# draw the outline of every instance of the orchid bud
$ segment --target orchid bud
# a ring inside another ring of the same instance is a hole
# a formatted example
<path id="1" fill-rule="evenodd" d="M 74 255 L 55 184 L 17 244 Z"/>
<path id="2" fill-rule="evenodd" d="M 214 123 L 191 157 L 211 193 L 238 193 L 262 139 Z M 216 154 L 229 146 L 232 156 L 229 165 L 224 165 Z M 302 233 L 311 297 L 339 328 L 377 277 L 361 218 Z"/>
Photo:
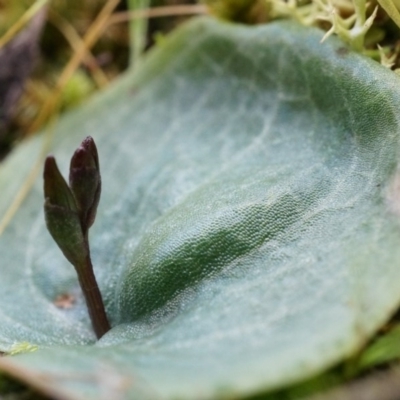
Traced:
<path id="1" fill-rule="evenodd" d="M 78 208 L 82 224 L 82 228 L 84 231 L 90 228 L 95 219 L 97 208 L 99 202 L 101 190 L 101 179 L 100 175 L 98 155 L 96 146 L 92 138 L 89 135 L 81 144 L 72 157 L 70 165 L 69 184 Z"/>
<path id="2" fill-rule="evenodd" d="M 101 191 L 101 182 L 97 149 L 92 138 L 88 136 L 75 152 L 71 160 L 70 166 L 69 187 L 62 176 L 53 156 L 46 157 L 44 171 L 44 188 L 45 200 L 44 209 L 47 228 L 69 262 L 75 267 L 96 336 L 100 338 L 110 329 L 101 294 L 94 275 L 90 254 L 88 230 L 94 221 Z"/>
<path id="3" fill-rule="evenodd" d="M 44 208 L 46 225 L 51 235 L 67 259 L 75 266 L 82 264 L 87 256 L 87 250 L 82 229 L 77 206 L 73 194 L 61 174 L 58 168 L 54 157 L 50 156 L 45 160 L 44 175 L 44 191 L 45 201 Z"/>

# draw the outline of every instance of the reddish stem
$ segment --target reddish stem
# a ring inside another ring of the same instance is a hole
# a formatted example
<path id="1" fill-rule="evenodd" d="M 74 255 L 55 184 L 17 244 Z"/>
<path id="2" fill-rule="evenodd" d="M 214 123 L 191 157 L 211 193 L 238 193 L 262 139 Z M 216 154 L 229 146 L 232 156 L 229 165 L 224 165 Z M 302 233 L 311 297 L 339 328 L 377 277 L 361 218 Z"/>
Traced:
<path id="1" fill-rule="evenodd" d="M 76 268 L 78 275 L 79 282 L 85 298 L 93 328 L 98 339 L 100 339 L 104 334 L 110 330 L 110 325 L 106 314 L 102 297 L 93 271 L 93 267 L 90 256 L 90 251 L 88 243 L 88 236 L 86 233 L 85 237 L 85 241 L 88 251 L 84 266 L 80 266 Z"/>

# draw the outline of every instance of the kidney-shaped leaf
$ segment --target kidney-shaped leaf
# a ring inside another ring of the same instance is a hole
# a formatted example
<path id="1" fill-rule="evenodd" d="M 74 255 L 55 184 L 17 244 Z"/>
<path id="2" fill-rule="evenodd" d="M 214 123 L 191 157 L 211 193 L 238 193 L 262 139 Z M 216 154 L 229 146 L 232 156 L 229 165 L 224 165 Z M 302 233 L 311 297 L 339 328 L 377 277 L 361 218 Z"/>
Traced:
<path id="1" fill-rule="evenodd" d="M 54 152 L 65 174 L 72 152 L 86 135 L 93 135 L 99 149 L 103 179 L 103 195 L 91 238 L 94 264 L 113 329 L 96 344 L 74 272 L 44 228 L 42 182 L 40 178 L 0 239 L 1 269 L 0 292 L 0 348 L 8 351 L 24 341 L 38 346 L 38 351 L 1 359 L 1 367 L 28 382 L 62 398 L 108 399 L 207 398 L 269 390 L 309 377 L 358 350 L 400 304 L 400 177 L 398 173 L 400 81 L 394 74 L 370 60 L 350 52 L 336 39 L 320 45 L 322 32 L 287 23 L 276 23 L 255 28 L 235 26 L 202 18 L 177 31 L 148 57 L 138 69 L 83 109 L 64 118 L 57 128 Z M 40 153 L 41 138 L 22 145 L 0 169 L 0 212 L 4 213 Z M 59 296 L 75 299 L 60 308 Z"/>

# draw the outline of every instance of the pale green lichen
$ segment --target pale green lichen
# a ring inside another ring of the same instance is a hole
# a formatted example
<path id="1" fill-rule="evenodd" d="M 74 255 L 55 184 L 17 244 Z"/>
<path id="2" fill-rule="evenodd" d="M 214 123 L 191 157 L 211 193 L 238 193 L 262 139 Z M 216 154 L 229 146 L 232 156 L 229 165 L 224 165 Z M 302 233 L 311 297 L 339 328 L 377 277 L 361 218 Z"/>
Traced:
<path id="1" fill-rule="evenodd" d="M 392 54 L 388 55 L 387 53 L 387 49 L 385 49 L 382 47 L 378 45 L 379 53 L 380 57 L 380 61 L 382 65 L 388 68 L 392 68 L 394 66 L 396 58 L 397 58 L 399 49 L 396 49 Z"/>
<path id="2" fill-rule="evenodd" d="M 297 0 L 266 0 L 271 6 L 271 14 L 272 18 L 290 17 L 307 26 L 314 25 L 318 25 L 320 21 L 326 21 L 330 27 L 322 38 L 322 42 L 328 38 L 331 34 L 336 34 L 351 47 L 355 50 L 361 52 L 364 48 L 365 36 L 372 25 L 378 10 L 376 6 L 371 15 L 367 16 L 367 4 L 365 0 L 356 0 L 352 1 L 340 0 L 313 0 L 308 3 L 302 4 Z"/>
<path id="3" fill-rule="evenodd" d="M 13 344 L 10 349 L 7 353 L 9 355 L 15 355 L 23 353 L 27 353 L 36 351 L 38 348 L 38 346 L 25 341 L 23 342 L 18 342 Z"/>
<path id="4" fill-rule="evenodd" d="M 366 5 L 364 0 L 354 0 L 354 14 L 346 18 L 341 17 L 335 8 L 332 1 L 328 0 L 325 5 L 322 0 L 314 0 L 320 2 L 322 8 L 325 12 L 327 16 L 321 16 L 318 18 L 327 20 L 332 24 L 331 29 L 327 31 L 322 40 L 323 41 L 333 33 L 337 34 L 341 39 L 349 44 L 355 51 L 362 51 L 364 47 L 365 36 L 372 25 L 378 10 L 377 6 L 371 15 L 366 19 Z"/>

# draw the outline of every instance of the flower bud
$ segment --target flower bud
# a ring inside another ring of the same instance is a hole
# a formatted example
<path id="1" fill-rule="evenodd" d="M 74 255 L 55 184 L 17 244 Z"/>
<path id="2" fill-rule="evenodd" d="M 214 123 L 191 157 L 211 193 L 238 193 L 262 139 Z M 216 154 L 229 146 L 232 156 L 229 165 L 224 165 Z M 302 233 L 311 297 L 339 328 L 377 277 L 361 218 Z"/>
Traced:
<path id="1" fill-rule="evenodd" d="M 44 175 L 44 191 L 45 201 L 44 208 L 46 224 L 51 235 L 65 256 L 74 266 L 81 265 L 84 261 L 87 255 L 87 250 L 76 203 L 71 191 L 61 174 L 58 168 L 54 157 L 50 156 L 45 160 Z"/>
<path id="2" fill-rule="evenodd" d="M 52 156 L 48 156 L 45 161 L 44 172 L 44 195 L 45 199 L 48 199 L 50 204 L 54 205 L 77 212 L 78 211 L 74 197 L 71 191 L 59 170 L 54 157 Z"/>
<path id="3" fill-rule="evenodd" d="M 90 228 L 95 219 L 97 208 L 99 202 L 101 190 L 101 179 L 100 175 L 98 155 L 96 146 L 92 138 L 89 135 L 81 144 L 81 145 L 75 152 L 71 160 L 70 167 L 69 184 L 78 208 L 82 224 L 82 228 L 84 231 Z"/>

